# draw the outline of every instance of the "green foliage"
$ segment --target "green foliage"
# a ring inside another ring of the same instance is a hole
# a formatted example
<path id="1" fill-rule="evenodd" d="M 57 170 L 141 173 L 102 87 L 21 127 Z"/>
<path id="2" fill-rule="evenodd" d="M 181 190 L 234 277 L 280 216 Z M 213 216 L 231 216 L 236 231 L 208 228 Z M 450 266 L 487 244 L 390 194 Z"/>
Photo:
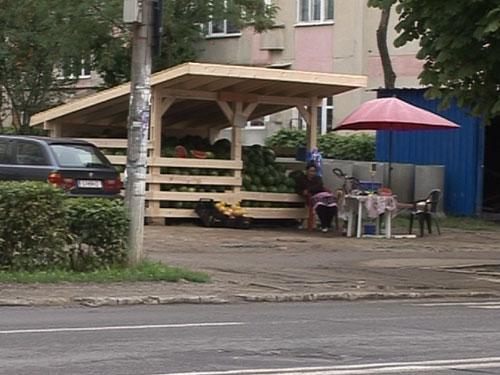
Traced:
<path id="1" fill-rule="evenodd" d="M 149 261 L 144 261 L 137 266 L 126 268 L 115 266 L 104 269 L 98 269 L 91 272 L 77 272 L 61 270 L 28 272 L 5 272 L 0 271 L 0 282 L 31 283 L 46 283 L 77 282 L 82 283 L 91 282 L 98 283 L 121 282 L 162 281 L 176 282 L 182 279 L 192 282 L 209 282 L 210 278 L 208 275 L 198 272 L 191 271 L 176 267 L 171 267 L 160 263 L 156 263 Z"/>
<path id="2" fill-rule="evenodd" d="M 500 115 L 500 98 L 499 91 L 500 75 L 498 68 L 500 61 L 500 35 L 498 31 L 500 24 L 500 6 L 498 2 L 487 0 L 460 0 L 449 2 L 440 2 L 432 0 L 399 0 L 397 8 L 400 15 L 396 30 L 401 33 L 395 41 L 396 48 L 418 39 L 420 47 L 417 57 L 425 61 L 423 73 L 419 76 L 421 84 L 431 86 L 428 97 L 442 97 L 444 108 L 455 99 L 461 107 L 471 106 L 473 113 L 491 118 Z"/>
<path id="3" fill-rule="evenodd" d="M 306 145 L 306 131 L 302 130 L 293 130 L 281 129 L 275 134 L 265 139 L 265 144 L 270 147 L 298 147 Z"/>
<path id="4" fill-rule="evenodd" d="M 363 134 L 358 134 L 347 136 L 340 135 L 333 132 L 318 137 L 318 148 L 324 158 L 329 158 L 345 160 L 370 161 L 373 161 L 375 157 L 375 138 L 373 135 Z"/>
<path id="5" fill-rule="evenodd" d="M 367 134 L 357 134 L 349 136 L 343 136 L 331 131 L 330 133 L 318 137 L 318 148 L 324 158 L 331 158 L 347 160 L 373 161 L 375 157 L 375 137 Z M 305 146 L 306 142 L 306 135 L 305 131 L 282 129 L 275 134 L 265 139 L 266 146 L 281 147 L 294 147 Z"/>
<path id="6" fill-rule="evenodd" d="M 28 133 L 30 116 L 35 113 L 61 101 L 63 93 L 69 93 L 68 86 L 76 81 L 69 76 L 78 77 L 84 59 L 91 68 L 95 66 L 93 58 L 103 59 L 102 55 L 124 45 L 118 21 L 121 17 L 121 0 L 104 1 L 96 0 L 73 2 L 62 0 L 46 0 L 42 1 L 22 0 L 15 1 L 1 0 L 0 23 L 0 84 L 4 89 L 12 106 L 13 114 L 21 125 L 20 133 Z M 61 68 L 66 74 L 61 75 Z"/>
<path id="7" fill-rule="evenodd" d="M 104 81 L 104 86 L 109 87 L 122 83 L 130 78 L 131 48 L 130 33 L 127 26 L 123 24 L 123 0 L 91 0 L 83 1 L 49 0 L 40 1 L 26 0 L 1 0 L 0 25 L 0 85 L 4 89 L 17 123 L 21 124 L 20 133 L 30 133 L 29 123 L 31 115 L 61 102 L 64 94 L 72 93 L 69 89 L 79 75 L 84 63 L 90 70 L 97 71 Z M 266 7 L 264 0 L 233 0 L 227 8 L 223 8 L 224 0 L 205 1 L 201 0 L 170 0 L 164 2 L 164 32 L 162 37 L 163 53 L 153 61 L 153 72 L 184 62 L 195 60 L 199 52 L 196 44 L 202 37 L 199 25 L 208 23 L 212 18 L 226 18 L 243 27 L 252 25 L 259 32 L 271 27 L 277 6 Z"/>
<path id="8" fill-rule="evenodd" d="M 101 198 L 69 198 L 64 191 L 42 182 L 0 182 L 0 269 L 12 271 L 61 270 L 86 271 L 123 264 L 126 254 L 126 239 L 128 223 L 121 201 Z"/>
<path id="9" fill-rule="evenodd" d="M 0 182 L 0 268 L 6 270 L 28 270 L 63 267 L 67 264 L 68 255 L 65 246 L 68 239 L 66 233 L 66 220 L 62 213 L 65 196 L 64 192 L 45 183 L 23 182 Z"/>
<path id="10" fill-rule="evenodd" d="M 70 255 L 71 269 L 78 271 L 87 271 L 101 267 L 124 263 L 126 255 L 126 246 L 125 239 L 127 235 L 128 220 L 121 201 L 102 198 L 76 198 L 66 200 L 64 207 L 68 228 L 72 237 L 72 243 L 70 247 Z"/>

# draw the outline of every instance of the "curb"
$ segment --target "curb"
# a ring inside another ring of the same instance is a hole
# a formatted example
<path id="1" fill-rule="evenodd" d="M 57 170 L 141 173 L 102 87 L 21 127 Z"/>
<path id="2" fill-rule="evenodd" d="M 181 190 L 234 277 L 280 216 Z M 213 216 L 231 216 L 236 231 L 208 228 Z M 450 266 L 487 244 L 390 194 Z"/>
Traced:
<path id="1" fill-rule="evenodd" d="M 20 307 L 35 306 L 65 306 L 76 305 L 88 307 L 145 305 L 192 304 L 225 304 L 243 302 L 310 302 L 333 301 L 375 300 L 396 299 L 454 298 L 500 298 L 500 292 L 457 291 L 451 292 L 346 292 L 290 294 L 239 294 L 225 297 L 208 295 L 204 296 L 183 295 L 175 296 L 143 296 L 113 297 L 109 296 L 54 298 L 38 298 L 26 299 L 22 298 L 8 299 L 0 299 L 0 306 Z"/>

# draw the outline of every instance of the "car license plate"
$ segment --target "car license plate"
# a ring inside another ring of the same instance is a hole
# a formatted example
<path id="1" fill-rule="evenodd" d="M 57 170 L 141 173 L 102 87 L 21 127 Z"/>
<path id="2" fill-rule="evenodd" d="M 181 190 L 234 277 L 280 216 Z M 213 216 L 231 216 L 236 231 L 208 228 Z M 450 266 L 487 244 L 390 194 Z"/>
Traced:
<path id="1" fill-rule="evenodd" d="M 99 180 L 78 180 L 78 187 L 81 188 L 102 188 L 102 182 Z"/>

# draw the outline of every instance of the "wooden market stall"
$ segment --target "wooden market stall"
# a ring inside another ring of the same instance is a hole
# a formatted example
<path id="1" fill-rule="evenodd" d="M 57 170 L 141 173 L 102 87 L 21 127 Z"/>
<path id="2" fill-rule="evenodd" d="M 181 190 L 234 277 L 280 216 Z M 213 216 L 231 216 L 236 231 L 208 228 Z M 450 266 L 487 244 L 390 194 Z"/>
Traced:
<path id="1" fill-rule="evenodd" d="M 302 198 L 295 194 L 242 191 L 242 157 L 241 132 L 247 121 L 294 107 L 298 110 L 307 123 L 307 149 L 315 148 L 317 139 L 317 107 L 323 98 L 366 86 L 366 77 L 359 76 L 213 64 L 187 63 L 151 75 L 151 116 L 148 148 L 147 205 L 145 216 L 151 218 L 180 217 L 197 217 L 193 209 L 165 207 L 161 202 L 194 202 L 202 198 L 211 198 L 217 201 L 301 202 Z M 119 86 L 88 96 L 34 115 L 31 119 L 30 126 L 42 126 L 54 137 L 73 137 L 88 140 L 104 150 L 127 149 L 126 132 L 129 102 L 130 84 L 124 84 Z M 162 157 L 162 135 L 179 136 L 190 134 L 198 135 L 214 140 L 221 130 L 232 125 L 231 160 Z M 255 218 L 304 218 L 308 214 L 304 208 L 251 207 L 247 209 L 249 215 Z M 162 184 L 225 186 L 224 191 L 206 192 L 182 191 L 161 191 Z M 221 176 L 177 174 L 168 174 L 168 168 L 181 169 L 195 168 L 200 170 L 213 168 L 229 171 Z M 107 155 L 112 163 L 118 165 L 126 165 L 126 156 L 111 153 Z"/>

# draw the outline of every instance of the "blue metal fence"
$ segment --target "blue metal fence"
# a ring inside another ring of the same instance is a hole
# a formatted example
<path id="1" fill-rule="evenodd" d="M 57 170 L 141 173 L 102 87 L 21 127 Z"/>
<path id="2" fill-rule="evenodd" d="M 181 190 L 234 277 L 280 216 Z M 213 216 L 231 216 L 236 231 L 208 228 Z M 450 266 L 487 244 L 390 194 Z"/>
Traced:
<path id="1" fill-rule="evenodd" d="M 392 131 L 392 163 L 408 163 L 420 165 L 445 165 L 444 207 L 445 212 L 468 216 L 480 214 L 482 205 L 484 142 L 484 125 L 480 118 L 468 116 L 466 110 L 459 108 L 454 102 L 448 110 L 438 110 L 439 100 L 426 100 L 423 96 L 425 91 L 416 89 L 397 89 L 379 91 L 379 97 L 395 96 L 411 104 L 438 114 L 460 125 L 459 130 Z M 389 136 L 387 131 L 377 131 L 376 146 L 376 161 L 388 161 Z"/>

